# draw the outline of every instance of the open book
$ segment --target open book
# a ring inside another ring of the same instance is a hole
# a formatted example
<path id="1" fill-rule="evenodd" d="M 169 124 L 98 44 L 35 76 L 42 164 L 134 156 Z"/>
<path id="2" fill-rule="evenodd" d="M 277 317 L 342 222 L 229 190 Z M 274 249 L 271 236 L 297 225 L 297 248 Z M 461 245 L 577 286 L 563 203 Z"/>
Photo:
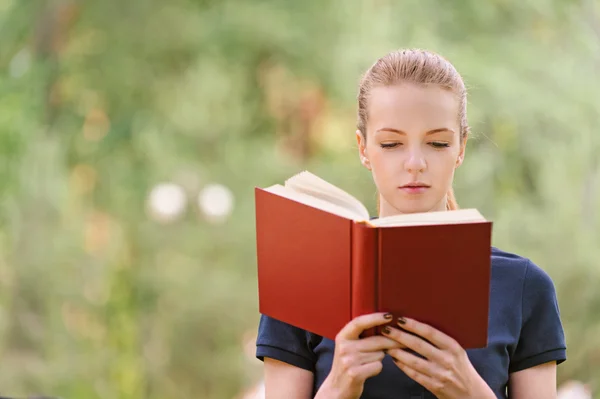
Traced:
<path id="1" fill-rule="evenodd" d="M 352 195 L 309 172 L 305 171 L 290 178 L 282 185 L 278 184 L 265 188 L 255 188 L 259 307 L 260 313 L 333 340 L 342 327 L 356 316 L 374 312 L 392 312 L 396 317 L 407 316 L 427 323 L 453 337 L 466 349 L 487 346 L 487 337 L 491 256 L 491 224 L 475 209 L 395 215 L 371 220 L 365 206 Z M 364 332 L 365 336 L 379 333 L 379 328 Z"/>
<path id="2" fill-rule="evenodd" d="M 400 226 L 455 223 L 482 222 L 486 221 L 479 211 L 472 209 L 449 211 L 406 214 L 391 216 L 370 220 L 369 213 L 365 206 L 352 195 L 308 171 L 304 171 L 286 180 L 284 185 L 277 184 L 264 189 L 272 193 L 345 218 L 351 219 L 357 222 L 365 222 L 373 226 Z"/>

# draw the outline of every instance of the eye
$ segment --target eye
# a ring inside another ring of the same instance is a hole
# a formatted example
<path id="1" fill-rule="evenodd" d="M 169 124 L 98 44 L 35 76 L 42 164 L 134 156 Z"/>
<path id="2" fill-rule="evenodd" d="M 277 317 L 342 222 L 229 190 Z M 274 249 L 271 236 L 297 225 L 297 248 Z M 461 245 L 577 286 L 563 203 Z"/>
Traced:
<path id="1" fill-rule="evenodd" d="M 388 148 L 393 148 L 398 146 L 402 143 L 393 142 L 391 143 L 382 143 L 381 142 L 380 147 L 385 149 Z"/>
<path id="2" fill-rule="evenodd" d="M 450 144 L 446 142 L 433 142 L 429 143 L 432 147 L 437 148 L 445 148 L 449 147 Z"/>

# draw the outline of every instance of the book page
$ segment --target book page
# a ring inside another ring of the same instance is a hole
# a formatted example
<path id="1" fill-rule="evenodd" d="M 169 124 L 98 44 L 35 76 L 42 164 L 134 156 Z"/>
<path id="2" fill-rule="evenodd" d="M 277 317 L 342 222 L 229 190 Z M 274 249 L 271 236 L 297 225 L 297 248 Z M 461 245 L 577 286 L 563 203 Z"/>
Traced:
<path id="1" fill-rule="evenodd" d="M 264 190 L 312 207 L 352 220 L 359 221 L 363 221 L 363 216 L 347 208 L 340 206 L 329 201 L 318 198 L 314 196 L 299 192 L 287 187 L 278 184 L 264 189 Z"/>
<path id="2" fill-rule="evenodd" d="M 358 215 L 358 219 L 365 221 L 369 219 L 369 213 L 365 206 L 357 199 L 345 191 L 307 171 L 304 171 L 286 180 L 285 187 L 289 188 L 293 190 L 319 199 L 330 203 L 342 208 L 346 209 L 356 215 Z"/>
<path id="3" fill-rule="evenodd" d="M 421 225 L 444 224 L 453 224 L 475 222 L 484 222 L 486 220 L 477 209 L 465 209 L 463 210 L 459 210 L 432 212 L 419 213 L 395 215 L 369 221 L 369 224 L 376 226 L 408 226 Z"/>

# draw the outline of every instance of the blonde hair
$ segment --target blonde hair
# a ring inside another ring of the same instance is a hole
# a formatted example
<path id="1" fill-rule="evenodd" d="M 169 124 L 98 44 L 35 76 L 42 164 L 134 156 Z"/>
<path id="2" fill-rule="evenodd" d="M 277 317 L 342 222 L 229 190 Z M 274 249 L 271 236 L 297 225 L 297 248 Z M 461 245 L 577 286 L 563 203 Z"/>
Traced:
<path id="1" fill-rule="evenodd" d="M 460 138 L 461 142 L 467 139 L 470 130 L 467 122 L 466 101 L 467 92 L 463 79 L 452 64 L 440 55 L 429 51 L 417 49 L 404 49 L 391 52 L 376 61 L 365 73 L 360 81 L 358 97 L 358 117 L 357 128 L 366 139 L 366 128 L 368 116 L 368 98 L 372 89 L 377 87 L 397 85 L 404 82 L 427 85 L 437 85 L 456 94 L 459 101 L 459 111 L 458 118 L 460 130 Z M 446 209 L 451 210 L 459 209 L 452 187 L 447 194 Z"/>

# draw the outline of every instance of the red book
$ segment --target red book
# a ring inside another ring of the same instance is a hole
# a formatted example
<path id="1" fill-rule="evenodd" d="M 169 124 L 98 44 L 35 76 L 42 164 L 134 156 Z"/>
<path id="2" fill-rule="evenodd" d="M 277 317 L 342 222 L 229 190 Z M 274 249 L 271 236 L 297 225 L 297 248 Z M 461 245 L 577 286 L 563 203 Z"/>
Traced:
<path id="1" fill-rule="evenodd" d="M 400 215 L 371 220 L 365 207 L 351 195 L 308 172 L 303 172 L 287 180 L 285 184 L 255 189 L 258 285 L 260 313 L 333 340 L 339 331 L 356 316 L 374 312 L 390 312 L 396 317 L 405 316 L 427 323 L 454 338 L 465 349 L 487 347 L 491 264 L 491 224 L 475 209 Z M 364 334 L 370 335 L 379 333 L 379 328 Z"/>

